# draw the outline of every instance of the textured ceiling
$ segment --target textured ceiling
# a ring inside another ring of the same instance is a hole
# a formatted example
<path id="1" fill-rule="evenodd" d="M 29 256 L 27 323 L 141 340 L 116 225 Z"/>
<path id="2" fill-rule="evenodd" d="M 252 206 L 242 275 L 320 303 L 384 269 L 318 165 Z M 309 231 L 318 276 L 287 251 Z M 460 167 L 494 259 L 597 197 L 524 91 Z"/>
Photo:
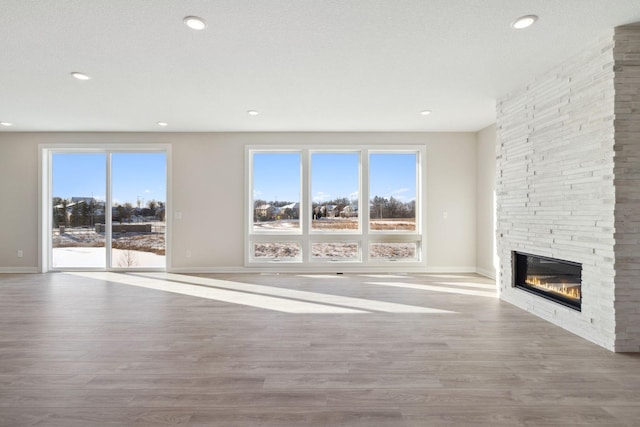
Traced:
<path id="1" fill-rule="evenodd" d="M 0 126 L 0 132 L 15 131 L 476 131 L 495 121 L 495 99 L 517 88 L 620 25 L 640 21 L 640 0 L 186 0 L 0 0 L 0 120 L 15 124 L 9 128 Z M 538 23 L 526 30 L 516 31 L 509 26 L 515 18 L 528 14 L 539 15 Z M 199 32 L 187 28 L 182 21 L 187 14 L 205 18 L 208 28 Z M 94 77 L 87 82 L 70 78 L 71 71 L 80 71 Z M 259 116 L 248 116 L 247 109 L 260 111 Z M 429 117 L 418 114 L 425 109 L 434 111 Z M 159 128 L 157 121 L 166 121 L 170 126 Z"/>

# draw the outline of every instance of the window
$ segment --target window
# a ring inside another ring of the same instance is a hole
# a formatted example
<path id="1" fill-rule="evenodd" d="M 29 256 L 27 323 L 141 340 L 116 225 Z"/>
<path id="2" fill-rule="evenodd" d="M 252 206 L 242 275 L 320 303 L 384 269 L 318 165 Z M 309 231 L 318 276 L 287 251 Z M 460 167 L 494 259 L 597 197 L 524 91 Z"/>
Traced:
<path id="1" fill-rule="evenodd" d="M 358 200 L 360 181 L 359 164 L 360 166 L 359 153 L 311 152 L 311 197 L 312 201 L 311 210 L 312 215 L 311 230 L 315 232 L 338 232 L 359 231 L 359 223 Z"/>
<path id="2" fill-rule="evenodd" d="M 422 191 L 421 178 L 424 174 L 424 151 L 422 147 L 404 146 L 400 147 L 313 148 L 293 147 L 256 148 L 248 147 L 246 152 L 248 173 L 247 189 L 246 264 L 267 266 L 274 262 L 294 265 L 311 264 L 320 267 L 338 262 L 351 266 L 374 265 L 382 266 L 393 260 L 417 264 L 425 260 L 422 232 Z"/>
<path id="3" fill-rule="evenodd" d="M 255 233 L 265 232 L 284 233 L 300 232 L 300 194 L 301 182 L 300 153 L 293 152 L 256 152 L 252 157 L 253 220 L 252 228 Z"/>
<path id="4" fill-rule="evenodd" d="M 252 257 L 257 260 L 263 259 L 264 260 L 272 260 L 277 261 L 281 260 L 288 261 L 295 261 L 300 259 L 301 251 L 299 243 L 295 242 L 282 242 L 274 241 L 272 242 L 254 242 L 252 252 Z"/>
<path id="5" fill-rule="evenodd" d="M 370 155 L 369 180 L 370 210 L 370 218 L 369 225 L 371 231 L 416 231 L 416 197 L 417 175 L 417 153 L 373 153 Z"/>

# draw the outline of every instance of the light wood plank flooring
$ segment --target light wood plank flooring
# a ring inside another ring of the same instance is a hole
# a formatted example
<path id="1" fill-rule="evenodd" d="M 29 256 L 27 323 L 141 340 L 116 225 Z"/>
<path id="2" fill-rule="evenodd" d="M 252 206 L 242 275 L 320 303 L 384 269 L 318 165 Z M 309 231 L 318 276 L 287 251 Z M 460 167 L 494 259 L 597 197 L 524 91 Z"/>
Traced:
<path id="1" fill-rule="evenodd" d="M 492 281 L 473 275 L 275 275 L 189 275 L 91 273 L 0 276 L 0 426 L 279 426 L 574 426 L 640 426 L 640 354 L 614 354 L 495 298 Z"/>

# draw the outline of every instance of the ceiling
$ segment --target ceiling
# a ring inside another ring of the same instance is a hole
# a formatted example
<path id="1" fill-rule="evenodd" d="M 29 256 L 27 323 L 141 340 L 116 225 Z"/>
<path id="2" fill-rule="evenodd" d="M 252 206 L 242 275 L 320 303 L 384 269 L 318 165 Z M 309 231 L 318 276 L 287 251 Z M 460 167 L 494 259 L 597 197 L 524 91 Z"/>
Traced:
<path id="1" fill-rule="evenodd" d="M 10 127 L 0 126 L 0 132 L 32 131 L 477 131 L 495 121 L 495 100 L 516 89 L 620 25 L 640 21 L 640 0 L 109 0 L 0 0 L 0 121 L 14 124 Z M 540 16 L 536 24 L 526 30 L 513 30 L 510 25 L 517 17 L 531 13 Z M 184 16 L 199 15 L 207 22 L 207 29 L 198 32 L 183 25 Z M 93 79 L 82 82 L 69 76 L 74 70 L 88 74 Z M 433 111 L 428 117 L 419 113 L 424 110 Z M 247 114 L 248 109 L 260 112 L 254 116 Z M 169 123 L 166 127 L 157 126 L 158 121 Z"/>

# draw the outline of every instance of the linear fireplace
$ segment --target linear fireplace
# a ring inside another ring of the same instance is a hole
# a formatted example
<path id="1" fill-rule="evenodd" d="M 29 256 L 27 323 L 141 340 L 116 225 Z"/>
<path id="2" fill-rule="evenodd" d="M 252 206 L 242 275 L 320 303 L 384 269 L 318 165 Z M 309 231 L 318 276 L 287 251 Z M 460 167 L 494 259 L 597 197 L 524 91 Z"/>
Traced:
<path id="1" fill-rule="evenodd" d="M 581 285 L 582 265 L 578 263 L 517 252 L 512 252 L 513 268 L 513 286 L 535 294 L 563 305 L 581 311 Z"/>

